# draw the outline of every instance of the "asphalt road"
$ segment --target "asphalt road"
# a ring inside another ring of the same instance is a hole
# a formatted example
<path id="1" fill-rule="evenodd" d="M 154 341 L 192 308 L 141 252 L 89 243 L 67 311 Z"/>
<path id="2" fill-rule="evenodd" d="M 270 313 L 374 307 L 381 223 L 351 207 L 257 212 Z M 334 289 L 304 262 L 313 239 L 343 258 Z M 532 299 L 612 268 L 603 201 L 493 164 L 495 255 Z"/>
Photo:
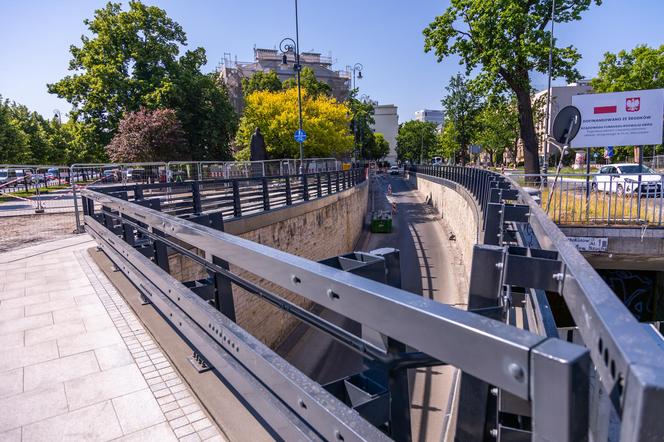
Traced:
<path id="1" fill-rule="evenodd" d="M 369 251 L 382 247 L 394 247 L 400 249 L 402 288 L 406 290 L 433 300 L 466 308 L 466 296 L 461 279 L 463 273 L 457 247 L 449 238 L 451 233 L 432 207 L 426 205 L 422 196 L 407 185 L 402 177 L 378 176 L 372 186 L 375 191 L 374 207 L 389 209 L 392 200 L 397 203 L 397 213 L 393 220 L 393 231 L 389 234 L 366 234 L 358 246 L 358 250 Z M 411 414 L 414 441 L 438 441 L 444 438 L 443 432 L 450 417 L 446 414 L 450 407 L 456 372 L 453 367 L 442 366 L 414 370 L 410 372 Z M 358 355 L 320 332 L 302 325 L 279 351 L 284 357 L 313 379 L 323 384 L 362 370 L 362 358 Z M 321 316 L 355 333 L 360 334 L 359 325 L 331 311 L 323 310 Z M 388 184 L 392 186 L 392 196 L 386 196 Z"/>

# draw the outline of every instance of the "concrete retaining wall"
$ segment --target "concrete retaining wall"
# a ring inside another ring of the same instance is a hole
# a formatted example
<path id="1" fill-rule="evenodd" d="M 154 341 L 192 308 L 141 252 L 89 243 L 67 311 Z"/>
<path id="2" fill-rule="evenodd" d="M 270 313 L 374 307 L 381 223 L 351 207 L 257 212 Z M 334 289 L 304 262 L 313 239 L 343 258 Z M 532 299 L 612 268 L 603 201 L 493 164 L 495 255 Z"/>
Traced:
<path id="1" fill-rule="evenodd" d="M 368 202 L 368 181 L 351 189 L 319 199 L 250 216 L 227 222 L 224 227 L 226 232 L 284 251 L 316 261 L 353 251 L 362 231 Z M 272 348 L 276 348 L 293 330 L 300 323 L 296 319 L 241 289 L 233 287 L 237 323 Z M 190 260 L 179 255 L 172 255 L 170 261 L 171 273 L 181 281 L 197 279 L 206 276 L 199 265 Z M 312 303 L 280 287 L 267 283 L 249 272 L 231 266 L 231 271 L 305 308 L 312 308 Z"/>
<path id="2" fill-rule="evenodd" d="M 469 281 L 472 260 L 473 246 L 479 242 L 481 230 L 480 212 L 472 195 L 463 187 L 453 182 L 440 178 L 409 174 L 409 183 L 426 197 L 429 202 L 435 207 L 450 227 L 456 236 L 456 241 L 460 248 L 467 279 Z"/>

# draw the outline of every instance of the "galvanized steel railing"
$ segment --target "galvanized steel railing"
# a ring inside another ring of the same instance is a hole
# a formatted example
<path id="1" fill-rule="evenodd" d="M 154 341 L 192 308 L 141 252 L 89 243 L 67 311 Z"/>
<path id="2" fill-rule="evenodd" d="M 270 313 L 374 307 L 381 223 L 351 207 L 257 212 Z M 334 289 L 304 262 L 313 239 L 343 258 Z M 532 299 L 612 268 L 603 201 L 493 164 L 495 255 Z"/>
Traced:
<path id="1" fill-rule="evenodd" d="M 391 437 L 408 441 L 410 433 L 397 428 L 389 397 L 397 391 L 364 392 L 365 403 L 342 402 L 235 324 L 235 309 L 230 286 L 237 286 L 271 303 L 364 356 L 394 370 L 448 363 L 461 369 L 464 373 L 498 388 L 504 397 L 514 397 L 532 412 L 527 425 L 536 440 L 582 440 L 588 429 L 588 350 L 551 336 L 526 331 L 476 313 L 463 311 L 329 266 L 276 250 L 223 232 L 223 214 L 218 210 L 199 212 L 202 205 L 191 205 L 193 212 L 180 218 L 161 211 L 161 198 L 150 198 L 148 192 L 104 193 L 89 187 L 82 191 L 85 228 L 124 273 L 165 318 L 196 347 L 196 351 L 224 377 L 277 435 L 286 440 L 383 440 Z M 292 303 L 268 289 L 241 276 L 246 270 L 272 287 L 280 287 L 363 325 L 361 338 Z M 207 269 L 210 296 L 202 300 L 199 289 L 176 280 L 169 273 L 169 253 L 185 256 Z M 490 177 L 462 168 L 456 177 L 477 197 L 479 206 L 486 208 L 494 189 Z M 395 352 L 393 348 L 407 348 L 416 352 Z M 400 413 L 409 414 L 408 402 Z M 388 394 L 388 401 L 374 401 Z M 352 386 L 358 395 L 361 384 Z M 363 338 L 367 330 L 373 339 Z M 613 342 L 607 334 L 607 345 Z M 387 416 L 378 422 L 376 416 Z"/>
<path id="2" fill-rule="evenodd" d="M 612 434 L 606 427 L 614 416 L 620 423 L 617 432 L 624 441 L 660 440 L 664 434 L 664 421 L 658 416 L 664 404 L 664 353 L 644 324 L 640 324 L 543 210 L 530 193 L 508 178 L 487 170 L 452 166 L 421 166 L 412 168 L 412 172 L 426 179 L 463 186 L 473 194 L 483 214 L 483 245 L 475 247 L 469 297 L 469 308 L 505 320 L 515 319 L 508 311 L 520 302 L 526 306 L 525 327 L 545 335 L 561 335 L 588 347 L 601 388 L 595 388 L 590 400 L 595 418 L 590 430 L 593 436 Z M 471 436 L 482 436 L 485 426 L 471 413 L 460 413 L 460 426 L 467 424 Z M 615 411 L 599 411 L 607 397 Z M 516 429 L 497 421 L 495 428 L 511 431 Z M 469 389 L 466 399 L 477 395 L 477 390 Z M 516 407 L 508 402 L 499 404 L 513 411 Z M 566 321 L 564 316 L 571 316 L 572 322 Z M 464 399 L 462 388 L 461 405 Z"/>

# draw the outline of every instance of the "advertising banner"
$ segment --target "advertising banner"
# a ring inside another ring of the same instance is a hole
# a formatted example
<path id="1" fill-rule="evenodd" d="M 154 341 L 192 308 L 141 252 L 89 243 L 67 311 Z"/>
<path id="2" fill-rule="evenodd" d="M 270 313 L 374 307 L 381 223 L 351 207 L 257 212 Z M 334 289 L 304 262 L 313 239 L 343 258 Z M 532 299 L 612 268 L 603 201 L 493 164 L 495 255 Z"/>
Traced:
<path id="1" fill-rule="evenodd" d="M 572 97 L 572 104 L 580 110 L 582 120 L 579 132 L 572 144 L 573 148 L 637 145 L 653 145 L 662 143 L 664 116 L 664 88 L 654 90 L 647 90 L 597 94 L 576 95 Z"/>

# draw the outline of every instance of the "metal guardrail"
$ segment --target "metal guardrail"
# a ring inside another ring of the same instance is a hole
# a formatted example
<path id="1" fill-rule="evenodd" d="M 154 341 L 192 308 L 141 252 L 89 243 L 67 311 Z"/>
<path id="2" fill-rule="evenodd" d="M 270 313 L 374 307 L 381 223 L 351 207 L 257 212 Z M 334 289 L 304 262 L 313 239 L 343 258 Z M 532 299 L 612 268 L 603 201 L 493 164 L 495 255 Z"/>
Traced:
<path id="1" fill-rule="evenodd" d="M 611 173 L 594 173 L 589 175 L 583 174 L 561 174 L 556 181 L 553 176 L 514 174 L 509 175 L 510 179 L 520 185 L 527 185 L 535 179 L 541 183 L 539 187 L 542 207 L 557 224 L 574 225 L 582 224 L 607 225 L 644 225 L 662 227 L 664 218 L 664 175 L 656 173 L 623 174 Z"/>
<path id="2" fill-rule="evenodd" d="M 469 297 L 469 309 L 506 321 L 514 321 L 513 305 L 525 304 L 524 327 L 546 336 L 563 335 L 588 347 L 599 383 L 590 401 L 595 414 L 599 415 L 600 396 L 608 397 L 620 422 L 619 431 L 620 441 L 660 440 L 664 434 L 664 420 L 658 417 L 664 402 L 664 351 L 624 305 L 542 209 L 530 193 L 508 178 L 487 170 L 450 166 L 416 166 L 411 171 L 434 181 L 438 180 L 461 185 L 473 194 L 483 214 L 483 244 L 475 247 Z M 458 430 L 467 431 L 468 440 L 482 439 L 488 421 L 492 422 L 499 436 L 504 429 L 505 436 L 517 434 L 521 429 L 500 422 L 500 412 L 512 413 L 523 408 L 498 396 L 498 416 L 490 417 L 480 414 L 475 399 L 483 389 L 481 383 L 466 378 L 466 389 L 461 389 Z M 602 419 L 597 417 L 590 431 L 594 434 L 608 434 L 607 426 L 610 412 Z M 464 399 L 475 404 L 464 411 Z M 571 323 L 563 318 L 571 316 Z M 484 399 L 481 405 L 491 401 Z"/>
<path id="3" fill-rule="evenodd" d="M 268 426 L 282 439 L 331 440 L 339 441 L 399 439 L 408 441 L 410 433 L 399 433 L 389 415 L 386 421 L 376 422 L 375 410 L 352 402 L 342 402 L 265 346 L 236 324 L 231 285 L 242 288 L 325 333 L 370 360 L 377 360 L 392 367 L 412 368 L 447 363 L 514 396 L 533 409 L 532 429 L 535 440 L 581 440 L 588 427 L 588 350 L 554 337 L 538 335 L 486 317 L 429 300 L 393 287 L 255 243 L 223 232 L 223 213 L 218 210 L 202 213 L 202 204 L 191 204 L 192 212 L 175 216 L 161 211 L 161 198 L 149 198 L 147 188 L 137 191 L 105 192 L 88 187 L 82 190 L 85 227 L 116 264 L 163 316 L 196 347 L 196 351 L 234 387 Z M 278 286 L 361 324 L 363 329 L 371 331 L 379 339 L 367 339 L 353 335 L 318 316 L 293 304 L 275 293 L 242 277 L 242 270 L 248 271 L 270 286 Z M 210 275 L 207 282 L 211 295 L 202 300 L 201 288 L 177 281 L 169 273 L 168 253 L 186 256 L 204 267 Z M 385 344 L 397 342 L 422 353 L 395 353 Z M 408 404 L 401 413 L 409 413 Z"/>

